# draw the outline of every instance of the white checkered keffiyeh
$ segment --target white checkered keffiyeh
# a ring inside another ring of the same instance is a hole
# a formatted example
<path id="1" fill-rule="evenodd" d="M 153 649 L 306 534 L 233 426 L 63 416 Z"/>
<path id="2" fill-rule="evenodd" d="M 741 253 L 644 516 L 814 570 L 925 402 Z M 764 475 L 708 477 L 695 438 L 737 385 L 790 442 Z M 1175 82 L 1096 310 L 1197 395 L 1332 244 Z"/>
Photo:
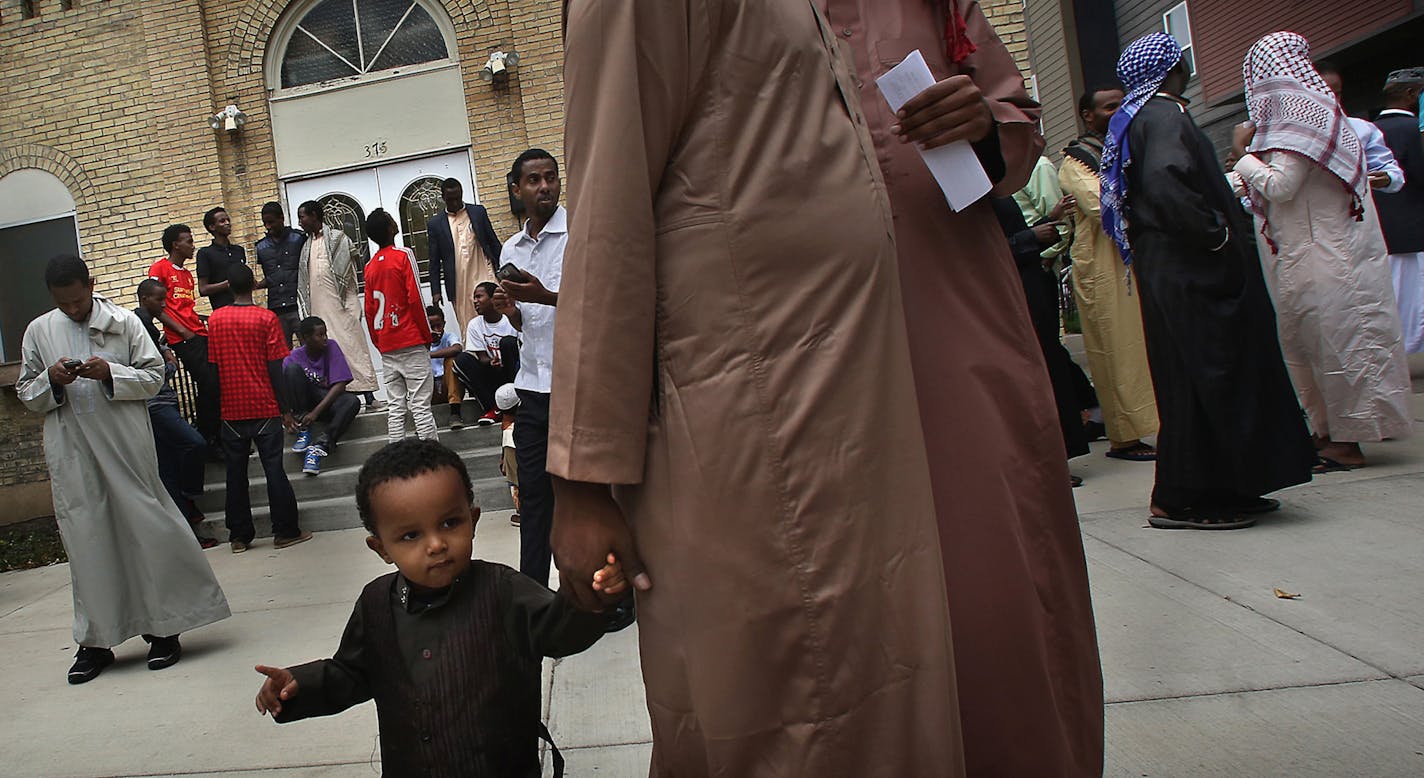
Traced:
<path id="1" fill-rule="evenodd" d="M 1248 51 L 1243 67 L 1248 113 L 1257 130 L 1247 152 L 1286 151 L 1306 157 L 1334 175 L 1353 196 L 1352 215 L 1362 219 L 1362 202 L 1368 191 L 1363 148 L 1336 99 L 1312 64 L 1307 39 L 1293 32 L 1276 32 L 1261 38 Z M 1264 217 L 1264 201 L 1258 192 L 1250 190 L 1253 210 Z"/>

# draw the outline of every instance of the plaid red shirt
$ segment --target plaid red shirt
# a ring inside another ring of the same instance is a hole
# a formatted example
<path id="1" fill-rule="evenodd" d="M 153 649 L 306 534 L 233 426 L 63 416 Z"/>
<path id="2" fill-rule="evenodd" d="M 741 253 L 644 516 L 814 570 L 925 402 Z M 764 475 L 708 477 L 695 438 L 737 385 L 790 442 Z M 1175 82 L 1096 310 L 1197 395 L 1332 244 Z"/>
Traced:
<path id="1" fill-rule="evenodd" d="M 231 421 L 274 418 L 282 415 L 268 373 L 267 362 L 283 360 L 290 353 L 278 317 L 270 310 L 253 305 L 231 304 L 214 311 L 208 321 L 208 360 L 217 365 L 221 390 L 221 419 Z"/>

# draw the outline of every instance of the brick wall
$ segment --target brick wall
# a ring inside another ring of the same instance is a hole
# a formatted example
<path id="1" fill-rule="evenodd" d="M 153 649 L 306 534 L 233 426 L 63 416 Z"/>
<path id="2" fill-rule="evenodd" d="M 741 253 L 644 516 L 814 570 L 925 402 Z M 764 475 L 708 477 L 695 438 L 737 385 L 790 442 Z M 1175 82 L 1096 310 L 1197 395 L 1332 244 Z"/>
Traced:
<path id="1" fill-rule="evenodd" d="M 12 390 L 0 390 L 0 526 L 52 513 L 51 496 L 49 492 L 47 467 L 45 461 L 42 441 L 43 416 L 27 412 Z"/>
<path id="2" fill-rule="evenodd" d="M 1032 74 L 1029 58 L 1028 36 L 1026 28 L 1024 0 L 981 0 L 981 10 L 994 28 L 996 33 L 1012 55 L 1027 84 Z"/>
<path id="3" fill-rule="evenodd" d="M 280 197 L 264 72 L 269 40 L 288 2 L 269 0 L 82 0 L 66 11 L 59 0 L 36 0 L 38 16 L 23 20 L 19 0 L 0 0 L 0 176 L 27 166 L 48 171 L 65 183 L 76 201 L 82 251 L 98 279 L 97 290 L 127 304 L 152 261 L 162 254 L 158 236 L 167 224 L 183 221 L 194 228 L 199 246 L 206 243 L 200 220 L 205 209 L 223 203 L 234 218 L 234 240 L 250 248 L 261 236 L 260 205 Z M 456 28 L 456 55 L 464 74 L 476 184 L 499 234 L 509 234 L 518 226 L 507 205 L 506 171 L 516 154 L 534 145 L 562 154 L 562 53 L 560 0 L 437 0 Z M 0 506 L 0 522 L 49 511 L 40 418 L 25 411 L 9 388 L 0 389 Z M 477 78 L 490 52 L 514 49 L 522 56 L 507 85 L 497 87 Z M 216 133 L 207 126 L 206 117 L 232 102 L 250 117 L 241 133 Z M 42 494 L 45 505 L 36 508 L 34 496 Z"/>
<path id="4" fill-rule="evenodd" d="M 152 261 L 162 254 L 158 236 L 166 225 L 179 221 L 193 226 L 199 246 L 206 243 L 200 220 L 206 208 L 223 203 L 234 220 L 234 240 L 250 248 L 261 237 L 260 204 L 280 197 L 265 74 L 269 41 L 289 3 L 277 0 L 81 0 L 65 11 L 58 0 L 36 0 L 39 16 L 22 20 L 19 0 L 0 0 L 0 176 L 26 166 L 47 170 L 64 182 L 76 200 L 82 251 L 97 276 L 99 291 L 127 304 Z M 464 77 L 476 185 L 499 233 L 508 234 L 519 226 L 507 206 L 505 175 L 515 155 L 533 145 L 561 156 L 563 148 L 561 0 L 434 0 L 447 12 L 456 31 L 456 52 Z M 7 388 L 0 406 L 0 502 L 21 485 L 43 483 L 45 472 L 39 441 L 40 418 L 26 414 Z M 984 10 L 1026 74 L 1028 64 L 1022 0 L 984 0 Z M 495 86 L 477 77 L 491 51 L 517 50 L 521 58 L 507 85 Z M 213 132 L 206 117 L 233 102 L 250 117 L 241 133 Z"/>
<path id="5" fill-rule="evenodd" d="M 47 479 L 47 470 L 43 455 L 42 437 L 43 417 L 37 414 L 28 413 L 13 392 L 0 392 L 0 434 L 8 442 L 0 451 L 0 488 Z"/>
<path id="6" fill-rule="evenodd" d="M 194 218 L 193 204 L 216 198 L 220 190 L 216 166 L 190 160 L 212 154 L 212 132 L 196 132 L 207 105 L 203 60 L 190 54 L 200 50 L 202 38 L 196 3 L 191 0 L 89 2 L 64 11 L 59 0 L 36 0 L 39 16 L 22 21 L 18 0 L 0 2 L 0 176 L 20 167 L 42 167 L 60 177 L 77 202 L 82 251 L 95 268 L 100 293 L 127 298 L 149 264 L 161 252 L 157 235 L 173 220 Z"/>

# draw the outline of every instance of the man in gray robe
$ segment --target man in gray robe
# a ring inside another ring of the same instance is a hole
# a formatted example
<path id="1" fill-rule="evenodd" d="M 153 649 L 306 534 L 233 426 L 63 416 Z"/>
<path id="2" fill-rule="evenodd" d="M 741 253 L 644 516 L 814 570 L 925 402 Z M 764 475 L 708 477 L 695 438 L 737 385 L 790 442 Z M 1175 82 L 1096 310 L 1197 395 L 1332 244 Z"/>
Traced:
<path id="1" fill-rule="evenodd" d="M 147 665 L 152 671 L 173 665 L 181 655 L 178 634 L 230 616 L 226 599 L 197 541 L 161 483 L 146 402 L 163 386 L 163 359 L 136 316 L 96 294 L 86 263 L 74 256 L 59 256 L 49 261 L 44 278 L 58 308 L 31 321 L 22 340 L 23 367 L 16 389 L 20 400 L 32 411 L 45 413 L 44 444 L 58 526 L 69 558 L 74 602 L 74 638 L 80 646 L 67 680 L 73 684 L 88 682 L 114 661 L 113 647 L 138 634 L 151 644 Z"/>

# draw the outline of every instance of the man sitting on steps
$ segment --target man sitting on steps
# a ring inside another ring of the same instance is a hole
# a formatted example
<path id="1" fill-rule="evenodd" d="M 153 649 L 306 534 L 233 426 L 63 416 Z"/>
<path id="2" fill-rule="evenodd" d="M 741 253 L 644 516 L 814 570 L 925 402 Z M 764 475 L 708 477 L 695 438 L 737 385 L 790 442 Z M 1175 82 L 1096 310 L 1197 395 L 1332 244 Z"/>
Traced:
<path id="1" fill-rule="evenodd" d="M 355 395 L 345 392 L 352 379 L 352 373 L 340 345 L 328 337 L 325 322 L 318 317 L 311 316 L 302 320 L 298 327 L 297 336 L 302 345 L 290 353 L 283 361 L 283 379 L 293 419 L 300 433 L 291 450 L 305 455 L 303 473 L 311 477 L 319 474 L 321 459 L 333 453 L 339 440 L 360 411 L 360 402 Z M 327 425 L 324 434 L 312 444 L 312 425 L 318 421 L 325 421 Z"/>

